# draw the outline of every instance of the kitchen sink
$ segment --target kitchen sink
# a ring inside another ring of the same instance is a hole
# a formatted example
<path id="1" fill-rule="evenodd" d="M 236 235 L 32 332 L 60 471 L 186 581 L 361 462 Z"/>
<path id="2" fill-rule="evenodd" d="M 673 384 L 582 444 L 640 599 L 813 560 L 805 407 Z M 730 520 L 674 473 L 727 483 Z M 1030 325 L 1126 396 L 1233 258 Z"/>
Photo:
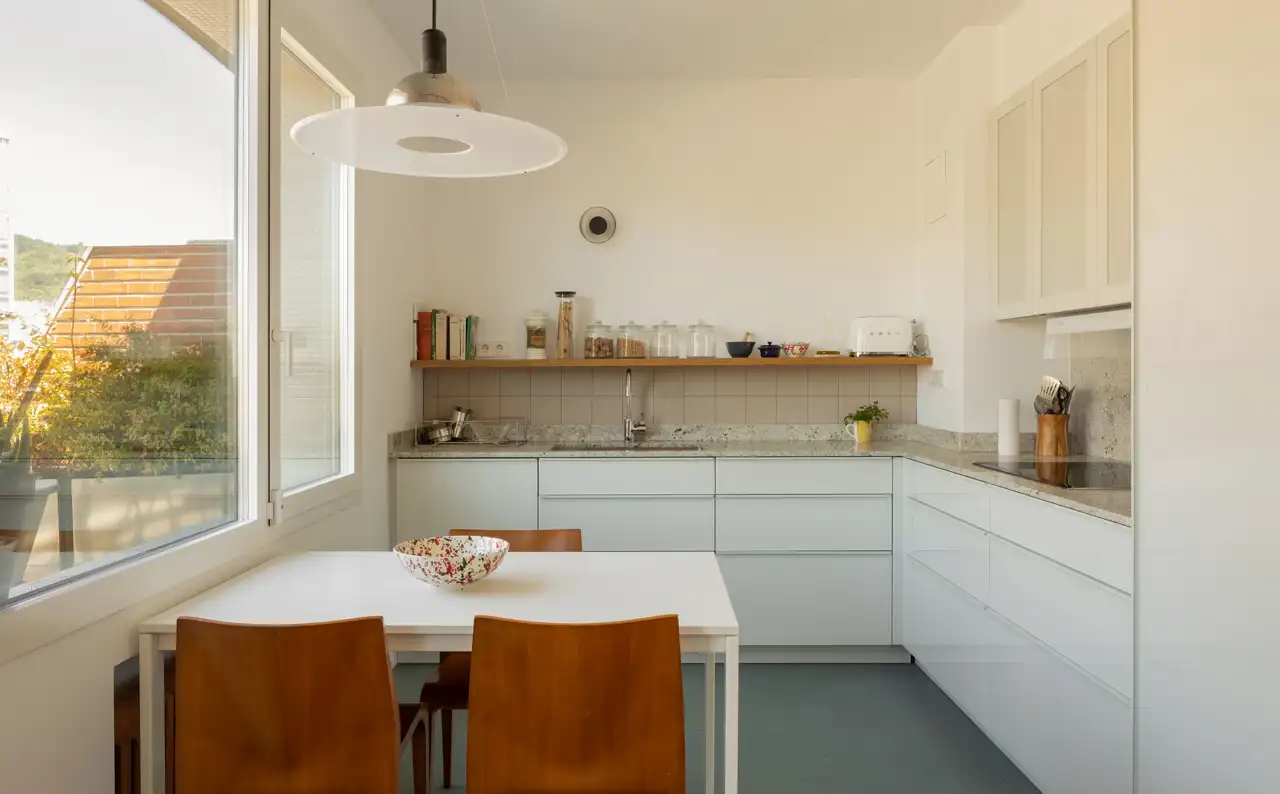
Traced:
<path id="1" fill-rule="evenodd" d="M 648 453 L 679 452 L 693 452 L 700 451 L 703 447 L 696 445 L 664 444 L 660 443 L 640 444 L 600 443 L 567 443 L 554 445 L 551 451 L 600 452 L 625 452 Z"/>

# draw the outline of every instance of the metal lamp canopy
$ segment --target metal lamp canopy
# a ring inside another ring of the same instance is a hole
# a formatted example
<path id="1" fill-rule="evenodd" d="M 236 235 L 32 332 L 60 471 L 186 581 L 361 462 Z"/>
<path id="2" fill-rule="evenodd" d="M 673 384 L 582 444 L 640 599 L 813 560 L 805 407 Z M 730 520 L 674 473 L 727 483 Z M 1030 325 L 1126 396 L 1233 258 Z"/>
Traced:
<path id="1" fill-rule="evenodd" d="M 291 137 L 303 150 L 359 169 L 412 176 L 454 178 L 470 178 L 504 176 L 531 172 L 554 165 L 567 154 L 567 145 L 559 136 L 537 125 L 511 117 L 481 111 L 479 102 L 469 88 L 447 73 L 447 38 L 436 26 L 436 0 L 432 2 L 432 27 L 422 33 L 423 70 L 405 77 L 390 92 L 383 106 L 352 107 L 325 112 L 303 119 L 292 128 Z"/>

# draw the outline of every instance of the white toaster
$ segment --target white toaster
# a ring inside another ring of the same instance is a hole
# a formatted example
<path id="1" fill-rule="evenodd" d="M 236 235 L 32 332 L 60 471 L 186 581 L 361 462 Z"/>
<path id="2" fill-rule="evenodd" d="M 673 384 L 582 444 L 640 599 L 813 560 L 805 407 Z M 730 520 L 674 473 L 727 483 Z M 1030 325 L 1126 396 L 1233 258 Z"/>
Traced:
<path id="1" fill-rule="evenodd" d="M 913 349 L 913 328 L 910 318 L 883 316 L 881 317 L 863 317 L 855 319 L 851 326 L 850 349 L 852 354 L 859 356 L 910 356 Z"/>

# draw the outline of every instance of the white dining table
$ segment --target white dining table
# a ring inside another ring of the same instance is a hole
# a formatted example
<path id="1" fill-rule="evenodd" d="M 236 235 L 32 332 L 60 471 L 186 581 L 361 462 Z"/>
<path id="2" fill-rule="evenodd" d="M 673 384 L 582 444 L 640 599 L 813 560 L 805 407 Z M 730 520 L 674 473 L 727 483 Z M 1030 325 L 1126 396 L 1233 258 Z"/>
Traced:
<path id="1" fill-rule="evenodd" d="M 723 708 L 724 740 L 722 773 L 724 794 L 738 791 L 739 627 L 714 553 L 634 552 L 511 553 L 492 576 L 460 590 L 438 589 L 405 573 L 393 552 L 308 552 L 276 558 L 139 624 L 142 794 L 164 793 L 164 652 L 176 650 L 177 619 L 189 617 L 248 624 L 300 624 L 378 615 L 384 620 L 389 652 L 470 651 L 475 616 L 486 615 L 541 622 L 568 623 L 608 622 L 667 614 L 678 615 L 682 652 L 700 654 L 705 664 L 705 761 L 707 794 L 715 794 L 716 658 L 721 653 L 725 667 Z"/>

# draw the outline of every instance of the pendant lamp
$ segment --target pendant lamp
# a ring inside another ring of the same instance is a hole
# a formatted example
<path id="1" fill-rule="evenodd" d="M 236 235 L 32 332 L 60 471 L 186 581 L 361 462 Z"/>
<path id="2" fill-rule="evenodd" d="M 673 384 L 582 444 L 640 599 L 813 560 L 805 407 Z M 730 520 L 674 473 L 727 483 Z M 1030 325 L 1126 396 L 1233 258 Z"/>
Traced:
<path id="1" fill-rule="evenodd" d="M 465 178 L 505 176 L 531 172 L 554 165 L 567 154 L 567 145 L 559 136 L 539 126 L 512 117 L 482 111 L 476 97 L 465 85 L 447 73 L 447 41 L 444 33 L 436 27 L 436 0 L 432 0 L 432 27 L 422 33 L 423 69 L 402 79 L 388 95 L 385 105 L 347 108 L 325 112 L 301 120 L 291 129 L 291 137 L 305 151 L 363 170 L 422 177 Z M 481 1 L 491 45 L 498 60 L 487 12 Z M 505 95 L 506 87 L 499 61 L 498 70 Z"/>

